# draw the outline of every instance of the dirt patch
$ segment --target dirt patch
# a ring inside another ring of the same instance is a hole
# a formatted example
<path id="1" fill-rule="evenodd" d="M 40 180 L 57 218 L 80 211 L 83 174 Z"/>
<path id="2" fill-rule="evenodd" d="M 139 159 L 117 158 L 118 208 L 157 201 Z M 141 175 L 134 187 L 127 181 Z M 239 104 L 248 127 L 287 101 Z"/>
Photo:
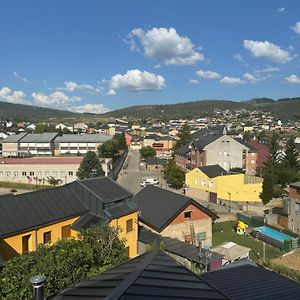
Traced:
<path id="1" fill-rule="evenodd" d="M 275 259 L 271 261 L 276 264 L 281 265 L 294 270 L 299 270 L 300 268 L 300 249 L 298 249 L 294 251 L 283 256 Z"/>

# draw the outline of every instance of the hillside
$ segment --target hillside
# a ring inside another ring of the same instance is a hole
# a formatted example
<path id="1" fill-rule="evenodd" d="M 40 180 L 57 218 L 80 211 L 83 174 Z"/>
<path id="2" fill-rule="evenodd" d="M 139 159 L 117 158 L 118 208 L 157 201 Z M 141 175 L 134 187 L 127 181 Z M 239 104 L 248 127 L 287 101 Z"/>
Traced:
<path id="1" fill-rule="evenodd" d="M 96 115 L 86 114 L 74 113 L 72 112 L 55 109 L 46 108 L 34 106 L 20 104 L 16 104 L 5 102 L 0 102 L 0 119 L 11 119 L 17 121 L 26 121 L 33 122 L 44 121 L 57 122 L 69 119 L 83 120 L 86 119 L 92 119 Z"/>
<path id="2" fill-rule="evenodd" d="M 287 98 L 276 100 L 265 98 L 258 98 L 247 101 L 239 102 L 224 100 L 203 100 L 183 103 L 166 105 L 151 105 L 135 106 L 109 112 L 102 115 L 104 117 L 114 117 L 121 118 L 125 116 L 131 118 L 158 118 L 162 119 L 185 118 L 201 117 L 211 113 L 216 109 L 221 110 L 246 109 L 251 111 L 255 110 L 260 111 L 269 111 L 278 114 L 283 119 L 300 119 L 300 98 Z"/>

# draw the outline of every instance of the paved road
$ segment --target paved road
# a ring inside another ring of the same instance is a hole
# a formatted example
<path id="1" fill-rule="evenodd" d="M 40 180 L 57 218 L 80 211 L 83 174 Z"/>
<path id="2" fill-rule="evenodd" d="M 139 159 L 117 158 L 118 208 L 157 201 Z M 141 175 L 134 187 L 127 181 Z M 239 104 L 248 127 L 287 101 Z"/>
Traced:
<path id="1" fill-rule="evenodd" d="M 166 188 L 166 184 L 162 178 L 162 174 L 159 172 L 150 172 L 146 171 L 144 166 L 140 166 L 140 155 L 138 150 L 129 150 L 127 158 L 124 164 L 125 169 L 121 171 L 117 180 L 121 185 L 134 194 L 138 192 L 141 188 L 140 183 L 147 178 L 154 178 L 158 180 L 160 187 Z"/>

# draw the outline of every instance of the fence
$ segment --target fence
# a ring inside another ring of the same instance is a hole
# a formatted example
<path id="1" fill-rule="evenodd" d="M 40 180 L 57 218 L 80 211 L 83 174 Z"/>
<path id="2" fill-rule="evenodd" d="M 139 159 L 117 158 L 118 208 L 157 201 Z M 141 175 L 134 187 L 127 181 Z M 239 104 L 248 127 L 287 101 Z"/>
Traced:
<path id="1" fill-rule="evenodd" d="M 109 172 L 108 177 L 113 178 L 111 179 L 116 180 L 121 170 L 128 153 L 128 150 L 125 150 L 115 161 L 114 163 L 113 161 L 113 166 L 111 171 Z"/>
<path id="2" fill-rule="evenodd" d="M 247 224 L 248 226 L 253 227 L 259 227 L 264 225 L 264 217 L 260 216 L 252 216 L 240 213 L 239 211 L 237 214 L 238 220 L 240 220 Z"/>

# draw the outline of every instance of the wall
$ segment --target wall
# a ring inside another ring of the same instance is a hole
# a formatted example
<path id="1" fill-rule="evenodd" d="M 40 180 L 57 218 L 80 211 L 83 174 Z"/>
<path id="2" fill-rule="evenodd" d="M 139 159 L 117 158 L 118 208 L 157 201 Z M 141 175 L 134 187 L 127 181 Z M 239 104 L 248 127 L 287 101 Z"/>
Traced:
<path id="1" fill-rule="evenodd" d="M 38 244 L 43 244 L 43 234 L 46 232 L 51 231 L 51 244 L 55 243 L 62 238 L 62 233 L 61 231 L 63 226 L 70 225 L 76 221 L 79 217 L 78 216 L 73 218 L 60 222 L 50 225 L 32 230 L 13 236 L 2 239 L 0 239 L 0 252 L 4 259 L 5 260 L 10 259 L 15 256 L 22 253 L 22 237 L 27 235 L 31 235 L 29 242 L 29 251 L 35 251 Z M 71 237 L 77 237 L 77 232 L 71 229 Z"/>
<path id="2" fill-rule="evenodd" d="M 206 165 L 213 165 L 218 164 L 226 170 L 228 171 L 229 169 L 239 167 L 237 168 L 242 168 L 242 151 L 247 148 L 228 136 L 224 135 L 210 144 L 205 147 L 206 153 Z"/>
<path id="3" fill-rule="evenodd" d="M 10 156 L 17 156 L 18 154 L 18 143 L 2 143 L 2 149 L 3 157 Z"/>
<path id="4" fill-rule="evenodd" d="M 134 213 L 120 217 L 121 218 L 111 220 L 110 225 L 120 229 L 119 236 L 120 239 L 125 239 L 126 241 L 124 246 L 129 247 L 129 257 L 132 258 L 138 255 L 138 247 L 137 243 L 138 239 L 138 217 L 137 212 L 134 212 Z M 133 230 L 129 232 L 126 232 L 126 221 L 132 219 L 133 221 Z"/>

